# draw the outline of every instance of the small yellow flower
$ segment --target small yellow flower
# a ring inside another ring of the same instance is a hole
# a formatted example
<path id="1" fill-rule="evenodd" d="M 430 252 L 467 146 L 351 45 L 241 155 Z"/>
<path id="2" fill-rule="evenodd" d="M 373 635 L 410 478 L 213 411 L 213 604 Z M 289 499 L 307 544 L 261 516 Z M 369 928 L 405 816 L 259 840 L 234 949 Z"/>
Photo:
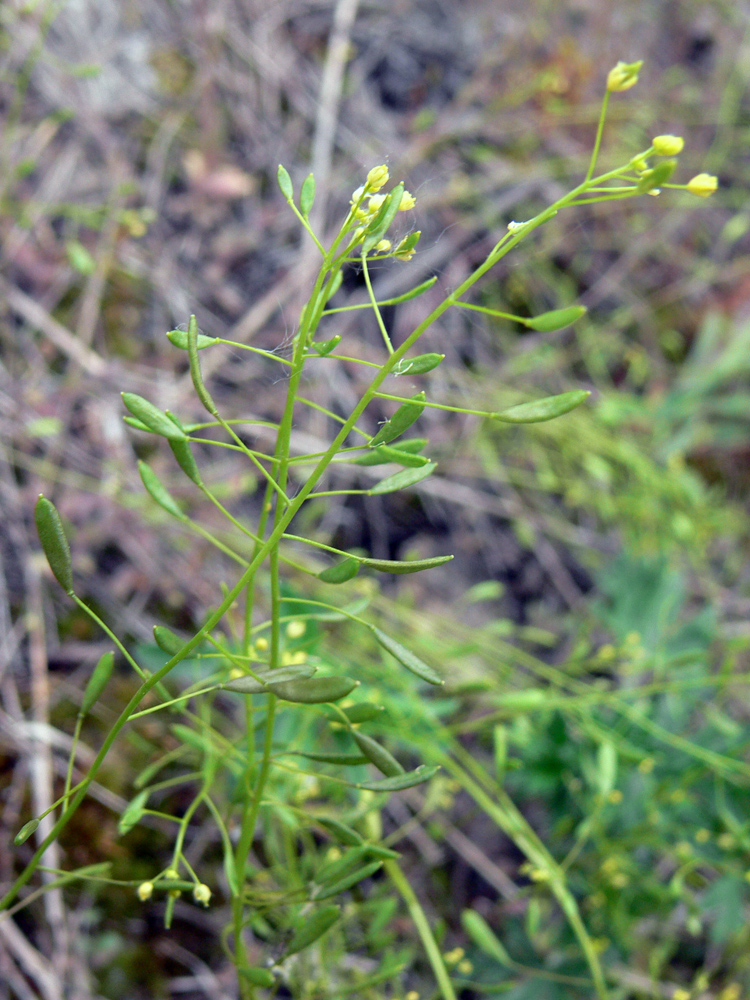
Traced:
<path id="1" fill-rule="evenodd" d="M 457 971 L 461 974 L 465 976 L 470 975 L 473 971 L 473 965 L 469 959 L 465 959 L 458 963 L 457 967 Z"/>
<path id="2" fill-rule="evenodd" d="M 264 637 L 259 637 L 256 641 L 255 645 L 257 650 L 261 652 L 268 650 L 268 640 Z"/>
<path id="3" fill-rule="evenodd" d="M 723 989 L 719 995 L 719 1000 L 739 1000 L 741 993 L 741 987 L 736 983 L 731 983 Z"/>
<path id="4" fill-rule="evenodd" d="M 379 252 L 386 252 L 390 250 L 392 245 L 390 240 L 384 239 L 378 242 L 375 246 L 374 249 Z"/>
<path id="5" fill-rule="evenodd" d="M 152 882 L 148 881 L 142 883 L 138 886 L 137 893 L 138 899 L 143 902 L 144 902 L 150 899 L 153 893 L 154 886 Z"/>
<path id="6" fill-rule="evenodd" d="M 368 208 L 368 214 L 375 214 L 380 208 L 385 200 L 386 195 L 376 194 L 369 197 Z"/>
<path id="7" fill-rule="evenodd" d="M 350 202 L 353 207 L 356 207 L 363 197 L 365 192 L 365 186 L 360 186 L 353 191 Z"/>
<path id="8" fill-rule="evenodd" d="M 399 211 L 407 211 L 413 209 L 416 204 L 416 199 L 409 191 L 405 190 L 403 193 L 399 206 Z"/>
<path id="9" fill-rule="evenodd" d="M 288 638 L 293 639 L 298 639 L 304 635 L 306 628 L 305 623 L 299 620 L 293 620 L 287 624 L 285 632 Z"/>
<path id="10" fill-rule="evenodd" d="M 389 172 L 386 165 L 380 165 L 371 169 L 367 175 L 366 184 L 367 191 L 377 191 L 385 185 L 389 179 Z"/>
<path id="11" fill-rule="evenodd" d="M 672 996 L 672 1000 L 690 1000 L 691 994 L 689 991 L 682 988 L 678 988 L 673 991 Z"/>
<path id="12" fill-rule="evenodd" d="M 673 135 L 666 134 L 653 137 L 652 144 L 655 154 L 665 156 L 671 156 L 678 155 L 684 147 L 684 138 Z"/>
<path id="13" fill-rule="evenodd" d="M 640 60 L 631 64 L 627 64 L 621 61 L 609 72 L 607 80 L 607 91 L 612 92 L 618 92 L 627 90 L 634 86 L 638 81 L 638 73 L 644 61 Z"/>
<path id="14" fill-rule="evenodd" d="M 718 181 L 717 177 L 706 173 L 701 173 L 692 178 L 687 184 L 686 187 L 689 192 L 700 197 L 708 197 L 716 191 L 718 186 Z"/>
<path id="15" fill-rule="evenodd" d="M 206 884 L 200 883 L 193 890 L 193 897 L 196 902 L 207 908 L 212 894 L 210 889 Z"/>
<path id="16" fill-rule="evenodd" d="M 696 843 L 704 844 L 708 842 L 710 838 L 710 831 L 705 828 L 701 828 L 696 831 L 695 837 Z"/>
<path id="17" fill-rule="evenodd" d="M 648 774 L 652 772 L 654 768 L 655 764 L 654 758 L 650 757 L 645 757 L 639 762 L 638 766 L 638 770 L 643 774 Z"/>
<path id="18" fill-rule="evenodd" d="M 410 990 L 405 996 L 404 1000 L 419 1000 L 420 994 L 415 990 Z"/>

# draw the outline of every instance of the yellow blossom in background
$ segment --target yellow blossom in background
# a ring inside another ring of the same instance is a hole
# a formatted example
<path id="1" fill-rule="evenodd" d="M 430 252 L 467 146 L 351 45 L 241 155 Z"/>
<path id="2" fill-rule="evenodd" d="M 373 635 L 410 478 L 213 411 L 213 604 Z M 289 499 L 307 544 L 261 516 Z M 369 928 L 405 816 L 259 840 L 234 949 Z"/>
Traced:
<path id="1" fill-rule="evenodd" d="M 403 193 L 399 206 L 399 211 L 407 211 L 413 209 L 416 204 L 416 199 L 410 192 L 405 190 Z"/>
<path id="2" fill-rule="evenodd" d="M 705 173 L 701 173 L 692 178 L 687 184 L 686 187 L 689 192 L 700 197 L 708 197 L 716 191 L 718 186 L 718 180 L 716 176 Z"/>
<path id="3" fill-rule="evenodd" d="M 377 191 L 385 185 L 389 179 L 389 172 L 386 165 L 380 165 L 371 169 L 367 175 L 366 184 L 367 191 Z"/>
<path id="4" fill-rule="evenodd" d="M 652 143 L 655 154 L 665 156 L 673 156 L 680 153 L 684 147 L 684 138 L 667 134 L 654 137 Z"/>
<path id="5" fill-rule="evenodd" d="M 631 64 L 627 64 L 621 61 L 609 72 L 607 80 L 607 91 L 612 92 L 618 92 L 627 90 L 634 86 L 638 81 L 638 73 L 644 61 L 640 60 Z"/>

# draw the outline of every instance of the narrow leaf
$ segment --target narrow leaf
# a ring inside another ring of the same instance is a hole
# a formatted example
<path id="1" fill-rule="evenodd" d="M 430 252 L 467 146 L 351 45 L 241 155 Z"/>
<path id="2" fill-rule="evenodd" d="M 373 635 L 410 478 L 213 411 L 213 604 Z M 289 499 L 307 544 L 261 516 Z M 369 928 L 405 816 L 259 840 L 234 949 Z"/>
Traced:
<path id="1" fill-rule="evenodd" d="M 188 350 L 188 332 L 180 330 L 172 330 L 167 333 L 167 337 L 174 346 L 184 350 Z M 197 334 L 196 348 L 200 350 L 218 343 L 220 343 L 220 338 L 214 337 L 209 337 L 202 334 Z"/>
<path id="2" fill-rule="evenodd" d="M 156 475 L 145 462 L 139 460 L 138 467 L 144 486 L 155 502 L 173 516 L 184 521 L 184 514 L 167 490 L 160 481 Z"/>
<path id="3" fill-rule="evenodd" d="M 539 332 L 552 332 L 570 325 L 586 314 L 587 308 L 581 304 L 561 309 L 550 311 L 522 321 L 527 327 Z"/>
<path id="4" fill-rule="evenodd" d="M 53 574 L 58 582 L 70 596 L 73 592 L 72 561 L 69 547 L 58 511 L 51 501 L 40 494 L 35 506 L 35 523 L 42 548 Z"/>
<path id="5" fill-rule="evenodd" d="M 505 949 L 493 931 L 481 915 L 474 910 L 466 909 L 461 914 L 461 922 L 465 931 L 474 944 L 482 951 L 506 967 L 512 967 L 513 963 Z"/>
<path id="6" fill-rule="evenodd" d="M 130 413 L 148 427 L 152 432 L 163 436 L 169 440 L 184 440 L 186 435 L 166 414 L 147 400 L 137 394 L 125 392 L 122 395 L 123 402 Z"/>
<path id="7" fill-rule="evenodd" d="M 332 883 L 327 883 L 313 890 L 310 897 L 314 900 L 323 900 L 328 899 L 343 892 L 376 873 L 382 867 L 383 861 L 374 861 Z"/>
<path id="8" fill-rule="evenodd" d="M 363 838 L 352 828 L 338 820 L 330 817 L 315 817 L 315 821 L 336 837 L 340 842 L 348 846 L 361 846 L 363 843 Z"/>
<path id="9" fill-rule="evenodd" d="M 547 421 L 566 413 L 578 406 L 587 399 L 591 392 L 583 390 L 572 391 L 515 406 L 490 416 L 504 422 L 515 423 L 531 423 Z"/>
<path id="10" fill-rule="evenodd" d="M 436 685 L 441 685 L 445 682 L 436 671 L 412 652 L 376 627 L 371 625 L 371 629 L 379 644 L 384 648 L 399 662 L 410 671 L 429 683 Z"/>
<path id="11" fill-rule="evenodd" d="M 429 781 L 437 772 L 440 766 L 430 766 L 422 765 L 415 770 L 400 776 L 392 777 L 371 781 L 356 782 L 355 787 L 378 792 L 386 792 L 402 790 Z"/>
<path id="12" fill-rule="evenodd" d="M 311 945 L 327 932 L 339 918 L 340 908 L 334 904 L 321 908 L 311 915 L 305 917 L 298 927 L 285 951 L 286 956 L 298 953 Z"/>
<path id="13" fill-rule="evenodd" d="M 426 465 L 417 469 L 406 469 L 383 480 L 367 491 L 367 495 L 380 495 L 401 490 L 414 485 L 431 475 L 438 463 L 430 462 Z"/>
<path id="14" fill-rule="evenodd" d="M 356 576 L 359 571 L 360 565 L 359 560 L 352 558 L 346 558 L 317 574 L 318 577 L 321 581 L 332 584 L 339 584 L 349 580 Z"/>

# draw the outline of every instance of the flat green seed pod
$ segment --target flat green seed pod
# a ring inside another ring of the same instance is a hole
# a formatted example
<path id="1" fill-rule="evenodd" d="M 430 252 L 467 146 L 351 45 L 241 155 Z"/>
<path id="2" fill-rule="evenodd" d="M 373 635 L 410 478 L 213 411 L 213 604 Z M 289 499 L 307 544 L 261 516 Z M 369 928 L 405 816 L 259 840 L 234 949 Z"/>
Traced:
<path id="1" fill-rule="evenodd" d="M 53 574 L 58 582 L 69 595 L 73 594 L 72 560 L 69 547 L 58 511 L 52 502 L 40 494 L 35 506 L 35 522 L 41 545 Z"/>
<path id="2" fill-rule="evenodd" d="M 169 445 L 178 463 L 183 471 L 193 483 L 200 487 L 203 483 L 188 440 L 170 440 Z"/>
<path id="3" fill-rule="evenodd" d="M 359 571 L 360 566 L 360 562 L 353 558 L 346 558 L 317 574 L 318 579 L 329 584 L 338 584 L 346 582 L 356 576 Z"/>
<path id="4" fill-rule="evenodd" d="M 174 346 L 184 350 L 188 350 L 188 332 L 180 330 L 172 330 L 167 333 L 167 337 Z M 220 343 L 220 338 L 206 336 L 198 333 L 196 343 L 196 349 L 201 350 L 215 344 Z"/>
<path id="5" fill-rule="evenodd" d="M 344 677 L 330 676 L 332 677 L 313 677 L 306 679 L 277 682 L 268 682 L 269 689 L 281 699 L 287 701 L 308 704 L 319 704 L 337 701 L 351 693 L 359 685 L 357 681 Z"/>
<path id="6" fill-rule="evenodd" d="M 382 480 L 367 491 L 368 495 L 379 495 L 399 491 L 414 485 L 431 475 L 437 466 L 436 462 L 428 462 L 428 464 L 416 469 L 406 469 Z"/>
<path id="7" fill-rule="evenodd" d="M 21 845 L 33 835 L 39 826 L 40 822 L 39 819 L 32 819 L 23 826 L 14 837 L 14 843 L 17 847 Z"/>
<path id="8" fill-rule="evenodd" d="M 425 456 L 417 454 L 397 446 L 380 445 L 367 451 L 363 455 L 351 460 L 352 464 L 363 466 L 372 466 L 389 463 L 394 463 L 413 468 L 421 468 L 429 463 L 429 459 Z"/>
<path id="9" fill-rule="evenodd" d="M 445 682 L 436 671 L 412 652 L 376 627 L 371 626 L 374 635 L 379 644 L 384 648 L 399 662 L 410 671 L 429 683 L 436 685 L 441 685 Z"/>
<path id="10" fill-rule="evenodd" d="M 382 444 L 386 444 L 403 434 L 419 417 L 425 408 L 426 397 L 424 392 L 420 392 L 402 404 L 395 412 L 381 427 L 369 443 L 371 448 Z"/>
<path id="11" fill-rule="evenodd" d="M 222 689 L 232 692 L 245 694 L 262 693 L 269 693 L 269 682 L 279 683 L 310 678 L 315 674 L 317 668 L 312 664 L 297 664 L 270 670 L 256 671 L 257 677 L 247 676 L 232 679 L 221 685 Z"/>
<path id="12" fill-rule="evenodd" d="M 114 667 L 114 651 L 108 651 L 102 655 L 94 669 L 85 688 L 79 713 L 81 717 L 86 715 L 98 700 L 110 678 Z"/>
<path id="13" fill-rule="evenodd" d="M 570 411 L 586 400 L 591 393 L 583 390 L 572 391 L 515 406 L 501 412 L 492 414 L 493 418 L 504 422 L 515 423 L 530 423 L 541 422 L 553 419 Z"/>
<path id="14" fill-rule="evenodd" d="M 330 354 L 342 339 L 342 338 L 339 334 L 328 340 L 319 342 L 312 341 L 311 345 L 314 351 L 321 357 Z"/>
<path id="15" fill-rule="evenodd" d="M 506 967 L 512 967 L 513 963 L 505 949 L 493 931 L 481 915 L 474 910 L 467 910 L 462 911 L 461 918 L 461 923 L 465 931 L 474 944 L 482 951 Z"/>
<path id="16" fill-rule="evenodd" d="M 313 206 L 315 195 L 315 180 L 314 175 L 310 172 L 303 182 L 301 188 L 299 205 L 302 215 L 306 218 L 309 214 Z"/>
<path id="17" fill-rule="evenodd" d="M 285 167 L 280 163 L 277 170 L 277 182 L 282 193 L 287 201 L 292 201 L 294 195 L 292 182 L 289 174 Z"/>
<path id="18" fill-rule="evenodd" d="M 577 305 L 550 311 L 522 321 L 526 327 L 539 332 L 551 332 L 561 329 L 575 322 L 587 312 L 586 306 Z"/>
<path id="19" fill-rule="evenodd" d="M 313 890 L 311 897 L 314 900 L 323 900 L 328 899 L 352 887 L 360 882 L 376 873 L 382 866 L 383 861 L 375 861 L 355 871 L 335 882 L 322 885 Z"/>
<path id="20" fill-rule="evenodd" d="M 134 393 L 123 392 L 121 396 L 124 404 L 133 416 L 147 426 L 149 430 L 170 440 L 182 440 L 186 438 L 185 432 L 174 423 L 166 414 L 144 398 Z"/>
<path id="21" fill-rule="evenodd" d="M 381 572 L 398 575 L 409 574 L 441 566 L 453 559 L 453 555 L 446 555 L 417 560 L 386 560 L 367 558 L 361 560 L 362 566 Z"/>
<path id="22" fill-rule="evenodd" d="M 404 773 L 404 769 L 391 753 L 369 736 L 356 730 L 352 730 L 351 734 L 364 756 L 387 777 L 394 777 Z"/>
<path id="23" fill-rule="evenodd" d="M 183 520 L 184 516 L 183 512 L 155 474 L 145 462 L 138 460 L 138 467 L 140 475 L 145 488 L 155 502 L 167 512 L 178 519 Z"/>
<path id="24" fill-rule="evenodd" d="M 276 982 L 275 978 L 269 970 L 257 967 L 243 967 L 238 970 L 239 975 L 253 985 L 266 988 L 270 988 L 274 986 Z"/>
<path id="25" fill-rule="evenodd" d="M 445 358 L 445 354 L 432 353 L 428 353 L 410 358 L 404 358 L 399 361 L 392 371 L 393 375 L 410 375 L 423 374 L 431 371 L 437 367 Z"/>
<path id="26" fill-rule="evenodd" d="M 178 653 L 186 643 L 183 640 L 168 628 L 165 626 L 157 625 L 153 627 L 154 640 L 157 646 L 171 657 Z"/>
<path id="27" fill-rule="evenodd" d="M 422 765 L 415 770 L 402 775 L 378 780 L 358 782 L 354 787 L 379 792 L 388 792 L 402 790 L 429 781 L 437 772 L 440 766 L 430 766 Z"/>

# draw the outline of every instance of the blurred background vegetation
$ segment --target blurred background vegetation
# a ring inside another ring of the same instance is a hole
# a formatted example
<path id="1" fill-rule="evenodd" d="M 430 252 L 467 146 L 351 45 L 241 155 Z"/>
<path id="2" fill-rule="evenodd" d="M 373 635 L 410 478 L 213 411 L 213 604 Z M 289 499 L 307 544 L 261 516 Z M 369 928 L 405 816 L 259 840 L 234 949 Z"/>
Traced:
<path id="1" fill-rule="evenodd" d="M 469 997 L 549 1000 L 593 995 L 581 953 L 540 869 L 471 783 L 501 803 L 508 795 L 564 870 L 608 977 L 612 998 L 750 998 L 750 573 L 747 505 L 750 482 L 750 8 L 746 1 L 440 0 L 188 0 L 5 0 L 0 10 L 0 790 L 3 843 L 59 793 L 79 691 L 107 643 L 48 580 L 31 526 L 34 499 L 43 488 L 69 524 L 79 592 L 120 635 L 155 657 L 151 626 L 197 627 L 228 571 L 211 549 L 192 542 L 143 496 L 135 461 L 144 456 L 207 526 L 215 520 L 178 477 L 168 455 L 124 427 L 119 390 L 136 391 L 188 418 L 200 416 L 183 358 L 163 335 L 195 313 L 204 332 L 275 349 L 289 343 L 306 290 L 311 255 L 274 182 L 279 161 L 299 180 L 312 168 L 318 183 L 317 226 L 338 219 L 367 169 L 381 161 L 416 194 L 421 253 L 376 273 L 379 299 L 437 275 L 434 289 L 386 314 L 395 342 L 481 260 L 510 220 L 530 217 L 586 170 L 606 73 L 617 60 L 645 59 L 639 86 L 612 101 L 601 164 L 631 156 L 661 132 L 685 136 L 677 181 L 703 171 L 719 175 L 720 191 L 707 203 L 681 193 L 583 208 L 557 217 L 480 286 L 477 303 L 527 316 L 580 301 L 589 311 L 579 325 L 544 335 L 456 309 L 428 334 L 424 348 L 448 355 L 429 383 L 433 399 L 495 410 L 531 395 L 592 388 L 591 402 L 556 422 L 517 428 L 429 410 L 421 422 L 440 470 L 406 496 L 334 498 L 322 520 L 326 539 L 385 558 L 456 553 L 450 567 L 375 588 L 368 579 L 351 586 L 448 679 L 444 695 L 429 696 L 386 668 L 353 630 L 335 632 L 342 666 L 353 658 L 386 712 L 379 732 L 416 759 L 445 765 L 430 789 L 394 795 L 379 815 Z M 20 997 L 232 997 L 232 969 L 219 944 L 223 908 L 177 907 L 172 934 L 128 891 L 78 884 L 40 898 L 0 925 L 1 995 Z M 383 981 L 356 993 L 364 997 L 430 996 L 434 988 L 407 917 L 375 881 L 362 899 L 367 922 L 328 941 L 321 969 L 307 969 L 298 996 L 350 996 L 354 973 Z M 69 867 L 114 860 L 117 878 L 147 877 L 168 843 L 158 822 L 118 837 L 116 821 L 151 750 L 176 745 L 166 722 L 136 727 L 51 861 Z M 223 351 L 206 363 L 216 401 L 233 414 L 278 415 L 282 387 L 252 361 Z M 257 482 L 230 459 L 206 455 L 210 476 L 235 512 L 254 510 Z M 330 318 L 353 355 L 376 356 L 381 335 L 354 312 Z M 333 410 L 355 398 L 358 373 L 343 368 L 307 393 Z M 132 684 L 125 672 L 85 734 L 95 748 Z M 311 451 L 328 432 L 325 418 L 312 409 L 296 424 L 297 441 Z M 0 880 L 7 884 L 33 843 L 0 852 Z M 479 913 L 510 955 L 487 943 L 465 911 Z M 364 298 L 359 276 L 351 274 L 346 302 Z M 290 599 L 309 585 L 292 579 Z"/>

